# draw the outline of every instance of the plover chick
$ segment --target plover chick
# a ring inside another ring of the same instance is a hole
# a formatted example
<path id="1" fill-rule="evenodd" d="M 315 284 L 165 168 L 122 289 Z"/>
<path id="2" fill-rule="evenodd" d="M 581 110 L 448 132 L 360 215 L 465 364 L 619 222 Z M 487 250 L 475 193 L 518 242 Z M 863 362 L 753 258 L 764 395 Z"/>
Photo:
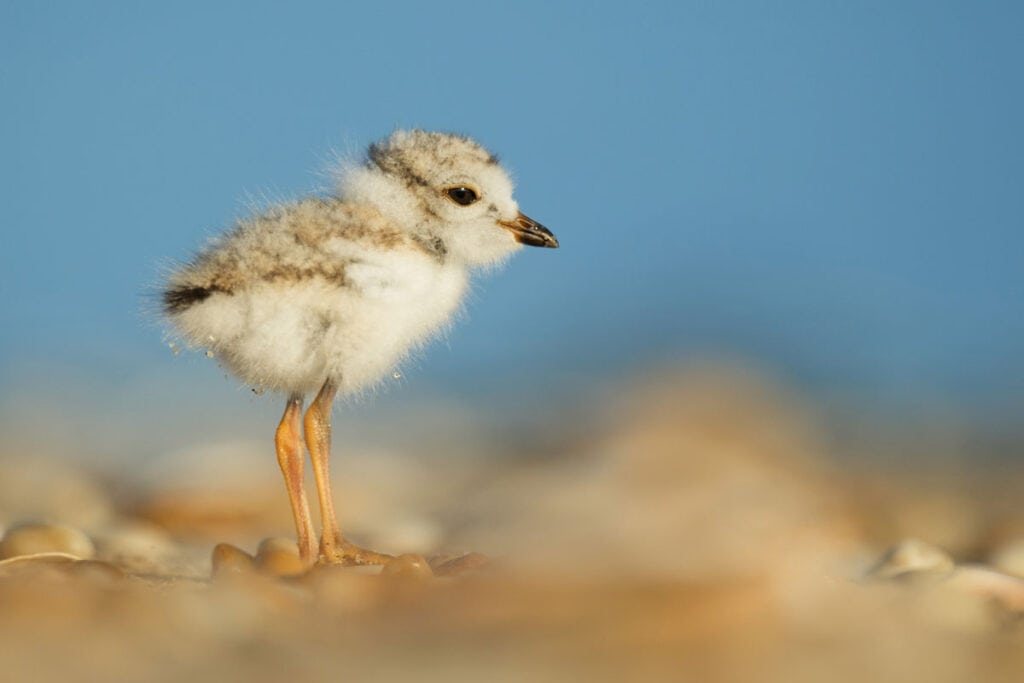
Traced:
<path id="1" fill-rule="evenodd" d="M 499 264 L 521 246 L 558 247 L 552 232 L 519 211 L 509 176 L 490 153 L 470 139 L 455 135 L 414 130 L 397 132 L 370 147 L 364 163 L 343 169 L 336 194 L 280 205 L 241 221 L 169 276 L 162 295 L 164 312 L 191 348 L 203 348 L 248 385 L 285 394 L 288 400 L 274 440 L 295 520 L 300 554 L 305 563 L 373 564 L 388 561 L 389 556 L 359 548 L 342 537 L 333 507 L 329 473 L 331 406 L 336 396 L 354 393 L 380 380 L 410 351 L 443 329 L 461 304 L 471 270 Z M 300 418 L 311 459 L 320 507 L 322 532 L 317 555 L 313 527 L 303 485 L 304 458 L 300 436 Z M 304 396 L 317 392 L 303 418 Z"/>

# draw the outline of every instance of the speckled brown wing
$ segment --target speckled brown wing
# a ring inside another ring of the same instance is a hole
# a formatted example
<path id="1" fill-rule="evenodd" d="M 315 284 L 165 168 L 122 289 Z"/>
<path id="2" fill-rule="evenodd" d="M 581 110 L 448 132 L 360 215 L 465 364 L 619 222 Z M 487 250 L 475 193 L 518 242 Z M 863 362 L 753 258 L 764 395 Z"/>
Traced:
<path id="1" fill-rule="evenodd" d="M 434 253 L 443 250 L 443 245 L 421 244 L 404 233 L 390 227 L 378 213 L 366 207 L 347 205 L 338 199 L 316 197 L 273 208 L 265 213 L 239 222 L 234 229 L 205 248 L 191 261 L 172 274 L 162 294 L 163 309 L 168 316 L 178 314 L 218 293 L 232 294 L 258 282 L 299 282 L 316 278 L 344 287 L 347 283 L 345 272 L 352 259 L 339 255 L 337 245 L 345 242 L 379 249 L 414 248 Z"/>

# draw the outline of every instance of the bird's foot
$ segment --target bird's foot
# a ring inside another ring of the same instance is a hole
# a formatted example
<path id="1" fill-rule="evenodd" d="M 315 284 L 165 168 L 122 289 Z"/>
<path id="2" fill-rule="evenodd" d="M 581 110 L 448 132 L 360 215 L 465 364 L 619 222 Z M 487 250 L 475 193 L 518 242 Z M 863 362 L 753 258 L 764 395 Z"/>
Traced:
<path id="1" fill-rule="evenodd" d="M 384 565 L 392 560 L 393 556 L 363 548 L 345 540 L 336 543 L 325 542 L 321 543 L 319 558 L 319 564 L 336 564 L 344 566 Z"/>

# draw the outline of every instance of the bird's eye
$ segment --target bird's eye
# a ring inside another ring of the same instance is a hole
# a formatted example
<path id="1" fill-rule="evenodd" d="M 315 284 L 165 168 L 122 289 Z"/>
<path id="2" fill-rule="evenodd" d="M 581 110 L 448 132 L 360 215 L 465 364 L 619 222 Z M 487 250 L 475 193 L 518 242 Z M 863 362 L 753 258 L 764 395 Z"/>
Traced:
<path id="1" fill-rule="evenodd" d="M 445 193 L 447 197 L 456 203 L 462 206 L 468 206 L 479 200 L 479 197 L 476 191 L 471 188 L 464 186 L 456 186 L 445 189 Z"/>

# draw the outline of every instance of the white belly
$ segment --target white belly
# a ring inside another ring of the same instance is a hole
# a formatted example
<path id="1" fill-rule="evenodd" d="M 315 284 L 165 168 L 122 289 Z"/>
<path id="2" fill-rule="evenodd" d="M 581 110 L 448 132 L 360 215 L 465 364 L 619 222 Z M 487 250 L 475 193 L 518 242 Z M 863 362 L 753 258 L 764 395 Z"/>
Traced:
<path id="1" fill-rule="evenodd" d="M 294 283 L 264 283 L 233 295 L 218 294 L 182 313 L 178 322 L 195 345 L 209 348 L 218 360 L 249 385 L 287 393 L 309 393 L 318 390 L 327 378 L 335 380 L 341 393 L 352 393 L 373 384 L 392 371 L 407 353 L 443 330 L 459 306 L 468 280 L 464 269 L 442 265 L 423 255 L 404 253 L 355 264 L 347 269 L 344 287 L 318 278 Z"/>

